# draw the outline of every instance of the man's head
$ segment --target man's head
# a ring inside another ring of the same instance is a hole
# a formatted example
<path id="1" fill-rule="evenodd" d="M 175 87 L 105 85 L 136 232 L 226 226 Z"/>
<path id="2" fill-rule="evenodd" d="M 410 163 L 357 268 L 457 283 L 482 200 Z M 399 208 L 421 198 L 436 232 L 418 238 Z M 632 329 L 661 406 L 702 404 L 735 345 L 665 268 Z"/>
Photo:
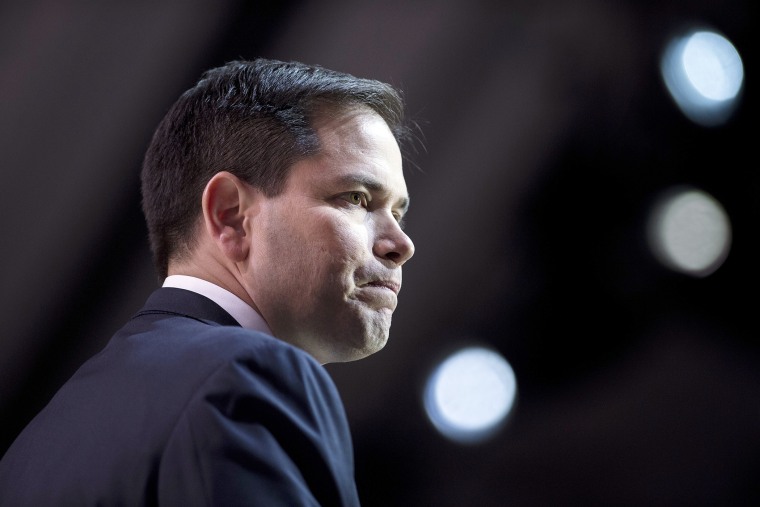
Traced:
<path id="1" fill-rule="evenodd" d="M 409 201 L 402 172 L 399 143 L 408 137 L 400 95 L 389 85 L 299 63 L 258 60 L 251 62 L 234 62 L 206 73 L 196 86 L 181 96 L 159 126 L 146 155 L 142 175 L 143 204 L 156 263 L 162 277 L 171 272 L 199 275 L 232 291 L 260 312 L 276 336 L 303 348 L 323 362 L 342 361 L 364 357 L 385 345 L 401 277 L 401 266 L 413 253 L 413 245 L 399 225 Z"/>
<path id="2" fill-rule="evenodd" d="M 405 124 L 403 103 L 398 93 L 387 84 L 296 62 L 287 62 L 259 59 L 254 61 L 238 61 L 207 71 L 197 84 L 178 99 L 159 125 L 145 156 L 142 173 L 143 208 L 147 221 L 154 258 L 161 277 L 166 276 L 170 259 L 184 259 L 192 250 L 195 238 L 194 228 L 200 216 L 199 199 L 208 180 L 218 171 L 228 171 L 271 196 L 279 193 L 293 164 L 318 152 L 320 147 L 313 123 L 321 116 L 330 115 L 361 105 L 367 106 L 383 118 L 400 144 L 410 136 Z"/>

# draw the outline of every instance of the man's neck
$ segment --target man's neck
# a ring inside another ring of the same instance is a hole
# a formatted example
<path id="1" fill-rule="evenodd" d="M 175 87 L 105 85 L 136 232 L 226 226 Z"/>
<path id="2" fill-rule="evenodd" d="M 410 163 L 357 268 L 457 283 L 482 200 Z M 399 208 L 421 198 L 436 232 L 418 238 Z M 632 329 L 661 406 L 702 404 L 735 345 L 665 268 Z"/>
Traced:
<path id="1" fill-rule="evenodd" d="M 163 287 L 180 288 L 200 294 L 215 302 L 231 315 L 242 327 L 259 331 L 271 335 L 273 334 L 266 322 L 257 310 L 233 293 L 219 285 L 199 277 L 179 274 L 170 274 L 163 283 Z"/>

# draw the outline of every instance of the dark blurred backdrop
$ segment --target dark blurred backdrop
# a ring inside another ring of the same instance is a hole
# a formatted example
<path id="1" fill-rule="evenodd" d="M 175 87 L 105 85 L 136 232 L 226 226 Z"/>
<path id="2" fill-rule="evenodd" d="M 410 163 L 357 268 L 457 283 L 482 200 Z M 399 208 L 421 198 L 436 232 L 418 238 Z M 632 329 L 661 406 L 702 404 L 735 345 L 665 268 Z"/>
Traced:
<path id="1" fill-rule="evenodd" d="M 757 109 L 754 37 L 758 19 L 751 0 L 533 1 L 230 1 L 98 2 L 43 0 L 0 3 L 0 239 L 0 452 L 86 358 L 98 351 L 159 283 L 151 264 L 139 201 L 138 169 L 150 135 L 169 105 L 207 69 L 233 59 L 261 56 L 312 63 L 400 85 L 423 131 L 425 149 L 411 154 L 405 175 L 413 199 L 407 227 L 418 251 L 405 270 L 404 288 L 387 349 L 361 362 L 327 366 L 343 396 L 354 436 L 360 494 L 365 506 L 678 505 L 755 505 L 760 501 L 760 352 L 757 329 L 759 181 L 754 120 Z M 428 422 L 419 397 L 427 374 L 443 352 L 468 343 L 486 343 L 508 358 L 517 376 L 519 400 L 507 426 L 491 440 L 463 447 L 442 438 Z M 658 68 L 663 47 L 676 30 L 693 22 L 713 27 L 731 39 L 743 58 L 746 82 L 739 108 L 728 123 L 711 129 L 694 125 L 681 114 L 667 95 Z M 654 260 L 644 240 L 644 223 L 655 195 L 672 184 L 695 184 L 721 201 L 732 221 L 733 241 L 727 261 L 710 277 L 694 278 L 669 271 Z"/>

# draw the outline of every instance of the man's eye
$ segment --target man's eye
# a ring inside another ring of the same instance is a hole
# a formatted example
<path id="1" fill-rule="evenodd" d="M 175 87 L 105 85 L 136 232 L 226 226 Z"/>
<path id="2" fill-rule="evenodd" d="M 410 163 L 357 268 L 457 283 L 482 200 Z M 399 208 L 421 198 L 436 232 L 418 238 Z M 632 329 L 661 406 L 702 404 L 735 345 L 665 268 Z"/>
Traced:
<path id="1" fill-rule="evenodd" d="M 366 206 L 367 204 L 367 199 L 365 194 L 361 192 L 348 192 L 347 197 L 348 201 L 352 204 Z"/>

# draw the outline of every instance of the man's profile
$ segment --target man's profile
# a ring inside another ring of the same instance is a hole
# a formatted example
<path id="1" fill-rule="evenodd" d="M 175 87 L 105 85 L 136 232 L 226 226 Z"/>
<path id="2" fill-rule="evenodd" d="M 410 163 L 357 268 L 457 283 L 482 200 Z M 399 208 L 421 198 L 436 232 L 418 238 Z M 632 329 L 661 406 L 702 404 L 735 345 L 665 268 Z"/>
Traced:
<path id="1" fill-rule="evenodd" d="M 97 355 L 84 364 L 23 431 L 0 462 L 0 505 L 358 505 L 350 434 L 338 391 L 320 364 L 357 360 L 380 350 L 386 343 L 401 284 L 401 267 L 415 252 L 401 225 L 409 203 L 399 148 L 409 135 L 400 94 L 389 85 L 301 63 L 260 59 L 234 62 L 209 71 L 176 101 L 159 125 L 147 150 L 141 175 L 144 212 L 156 265 L 163 284 Z"/>

